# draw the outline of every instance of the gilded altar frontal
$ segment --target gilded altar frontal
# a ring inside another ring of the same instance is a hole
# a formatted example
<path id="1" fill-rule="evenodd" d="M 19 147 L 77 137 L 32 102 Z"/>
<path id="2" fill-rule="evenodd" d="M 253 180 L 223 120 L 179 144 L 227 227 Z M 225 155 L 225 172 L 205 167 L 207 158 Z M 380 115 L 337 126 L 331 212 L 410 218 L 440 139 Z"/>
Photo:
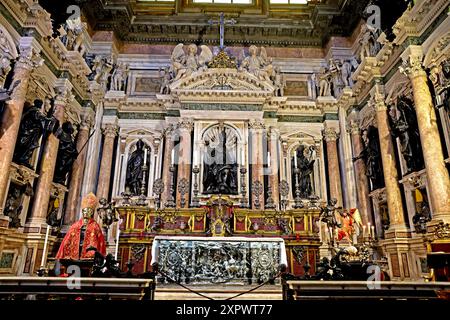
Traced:
<path id="1" fill-rule="evenodd" d="M 87 300 L 96 299 L 123 300 L 237 300 L 353 300 L 400 299 L 450 300 L 450 2 L 446 0 L 46 0 L 2 0 L 0 10 L 0 300 Z M 218 311 L 181 305 L 178 315 L 212 316 Z"/>

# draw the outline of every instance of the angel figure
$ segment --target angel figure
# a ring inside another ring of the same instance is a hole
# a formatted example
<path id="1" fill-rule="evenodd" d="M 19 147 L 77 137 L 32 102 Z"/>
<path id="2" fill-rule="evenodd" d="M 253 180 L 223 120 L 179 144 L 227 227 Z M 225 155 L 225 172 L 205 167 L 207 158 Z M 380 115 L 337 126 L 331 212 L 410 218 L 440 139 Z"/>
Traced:
<path id="1" fill-rule="evenodd" d="M 271 82 L 270 76 L 273 74 L 273 68 L 271 59 L 267 58 L 267 53 L 264 47 L 261 47 L 259 56 L 258 53 L 258 48 L 253 45 L 249 47 L 249 56 L 245 57 L 242 61 L 239 70 L 242 71 L 247 71 L 257 77 L 261 80 Z M 241 52 L 241 57 L 245 56 L 244 51 Z"/>
<path id="2" fill-rule="evenodd" d="M 207 69 L 207 64 L 212 60 L 213 56 L 212 52 L 208 47 L 204 45 L 200 46 L 201 52 L 198 56 L 198 47 L 194 44 L 190 44 L 187 48 L 187 55 L 185 52 L 183 44 L 178 44 L 173 51 L 171 59 L 172 63 L 172 70 L 176 76 L 175 77 L 174 82 L 184 77 L 189 76 L 193 73 L 199 71 L 203 71 Z"/>

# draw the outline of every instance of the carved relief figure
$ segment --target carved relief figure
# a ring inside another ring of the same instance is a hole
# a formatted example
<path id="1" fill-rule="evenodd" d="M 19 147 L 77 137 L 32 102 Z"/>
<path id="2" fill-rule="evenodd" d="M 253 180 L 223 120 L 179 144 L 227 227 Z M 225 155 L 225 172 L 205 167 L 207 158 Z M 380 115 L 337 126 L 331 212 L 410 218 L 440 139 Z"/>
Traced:
<path id="1" fill-rule="evenodd" d="M 116 66 L 113 72 L 112 77 L 111 86 L 111 90 L 120 91 L 125 91 L 126 83 L 130 69 L 129 68 L 129 64 L 121 62 L 119 62 Z"/>
<path id="2" fill-rule="evenodd" d="M 363 24 L 362 28 L 363 34 L 360 40 L 361 49 L 360 50 L 360 60 L 363 61 L 367 57 L 374 57 L 378 53 L 381 48 L 377 40 L 379 36 L 379 30 L 370 26 L 369 24 Z"/>
<path id="3" fill-rule="evenodd" d="M 294 161 L 292 169 L 293 174 L 292 178 L 292 182 L 293 192 L 295 194 L 296 183 L 296 179 L 294 171 L 296 163 L 300 171 L 299 175 L 300 195 L 301 198 L 306 199 L 313 195 L 312 177 L 314 169 L 315 157 L 316 153 L 313 145 L 308 147 L 307 147 L 303 145 L 296 150 L 296 161 Z"/>
<path id="4" fill-rule="evenodd" d="M 174 49 L 171 59 L 172 65 L 172 70 L 175 75 L 174 82 L 184 77 L 190 76 L 194 72 L 207 70 L 207 64 L 212 60 L 213 56 L 212 52 L 208 47 L 204 45 L 200 46 L 201 50 L 201 54 L 197 54 L 198 49 L 195 44 L 190 44 L 187 48 L 187 54 L 185 53 L 184 44 L 178 44 Z"/>
<path id="5" fill-rule="evenodd" d="M 242 61 L 239 68 L 240 72 L 245 70 L 259 78 L 260 80 L 267 81 L 271 82 L 270 76 L 272 75 L 273 71 L 272 61 L 268 58 L 267 53 L 264 47 L 261 46 L 259 56 L 258 53 L 258 48 L 252 44 L 249 48 L 249 53 L 250 55 L 246 57 L 244 51 L 241 52 L 241 57 L 245 57 Z"/>
<path id="6" fill-rule="evenodd" d="M 278 96 L 284 96 L 284 89 L 286 86 L 286 81 L 285 77 L 281 72 L 281 71 L 280 67 L 275 67 L 274 70 L 272 77 L 272 79 L 276 89 L 275 90 L 275 95 Z"/>
<path id="7" fill-rule="evenodd" d="M 203 189 L 205 194 L 238 194 L 237 175 L 237 164 L 236 160 L 237 142 L 237 138 L 233 130 L 224 126 L 218 126 L 207 132 L 205 139 L 206 153 L 204 154 L 203 173 Z"/>
<path id="8" fill-rule="evenodd" d="M 18 164 L 27 166 L 32 168 L 30 161 L 35 150 L 35 149 L 39 148 L 39 141 L 45 132 L 54 133 L 58 126 L 57 120 L 51 115 L 47 116 L 42 112 L 43 100 L 35 100 L 33 105 L 29 106 L 26 110 L 22 118 L 19 131 L 19 135 L 17 140 L 13 160 Z"/>
<path id="9" fill-rule="evenodd" d="M 405 161 L 407 168 L 407 173 L 417 171 L 422 169 L 424 165 L 424 161 L 422 156 L 422 152 L 420 146 L 420 135 L 417 123 L 416 114 L 411 100 L 405 97 L 400 97 L 396 105 L 391 105 L 389 108 L 389 114 L 392 134 L 395 138 L 399 138 L 401 153 Z"/>
<path id="10" fill-rule="evenodd" d="M 384 183 L 383 171 L 382 171 L 380 150 L 379 146 L 378 137 L 378 132 L 374 127 L 370 127 L 362 131 L 362 137 L 364 148 L 361 153 L 357 157 L 353 158 L 354 162 L 360 159 L 363 159 L 366 165 L 366 174 L 369 178 L 371 182 L 372 186 L 372 191 L 383 187 Z"/>
<path id="11" fill-rule="evenodd" d="M 132 195 L 137 196 L 141 194 L 141 190 L 143 182 L 144 172 L 144 160 L 145 152 L 144 150 L 145 144 L 141 139 L 136 144 L 136 148 L 131 154 L 128 160 L 127 164 L 126 183 L 126 187 Z"/>
<path id="12" fill-rule="evenodd" d="M 64 185 L 66 184 L 67 176 L 71 169 L 73 164 L 78 156 L 78 152 L 76 146 L 75 140 L 73 136 L 74 132 L 73 125 L 69 122 L 65 122 L 57 132 L 56 135 L 59 140 L 59 146 L 55 169 L 54 176 L 54 182 Z"/>

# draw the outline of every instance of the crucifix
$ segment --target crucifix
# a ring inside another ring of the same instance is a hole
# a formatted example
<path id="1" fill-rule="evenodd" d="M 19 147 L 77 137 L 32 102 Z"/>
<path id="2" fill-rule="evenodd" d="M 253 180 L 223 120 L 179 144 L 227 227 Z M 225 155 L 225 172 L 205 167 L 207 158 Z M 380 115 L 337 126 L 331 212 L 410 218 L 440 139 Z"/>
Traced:
<path id="1" fill-rule="evenodd" d="M 224 16 L 224 12 L 220 13 L 220 18 L 217 22 L 217 20 L 209 20 L 209 24 L 212 25 L 216 25 L 217 23 L 220 27 L 220 50 L 223 51 L 225 47 L 224 45 L 224 41 L 225 25 L 233 25 L 237 22 L 233 19 L 226 20 Z"/>

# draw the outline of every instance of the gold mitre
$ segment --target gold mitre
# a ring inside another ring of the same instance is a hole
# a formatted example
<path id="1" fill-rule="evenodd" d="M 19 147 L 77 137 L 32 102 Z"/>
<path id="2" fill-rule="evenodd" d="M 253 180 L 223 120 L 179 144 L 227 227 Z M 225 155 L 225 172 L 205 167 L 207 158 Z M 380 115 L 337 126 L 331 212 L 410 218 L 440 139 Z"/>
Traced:
<path id="1" fill-rule="evenodd" d="M 82 199 L 81 208 L 82 209 L 89 208 L 93 210 L 97 207 L 98 201 L 96 195 L 91 192 Z"/>

